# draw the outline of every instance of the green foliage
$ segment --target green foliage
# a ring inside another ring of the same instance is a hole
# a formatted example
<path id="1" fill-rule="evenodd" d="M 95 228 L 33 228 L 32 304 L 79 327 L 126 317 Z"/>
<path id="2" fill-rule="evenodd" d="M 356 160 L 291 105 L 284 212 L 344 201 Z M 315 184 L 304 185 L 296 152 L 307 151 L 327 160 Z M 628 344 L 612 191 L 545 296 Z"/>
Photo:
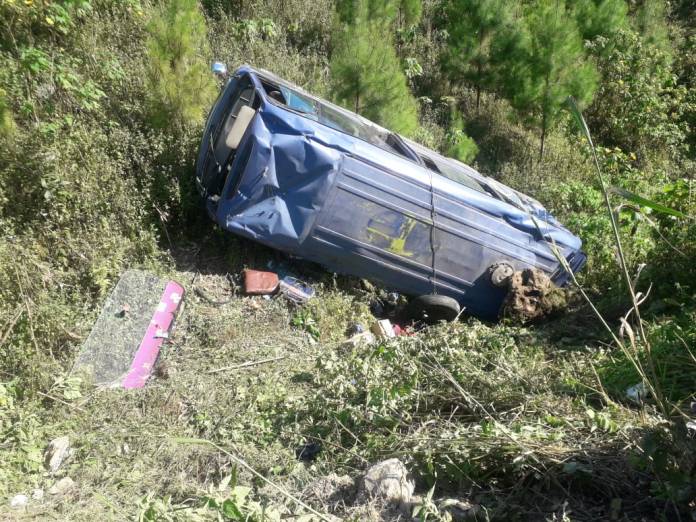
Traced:
<path id="1" fill-rule="evenodd" d="M 15 124 L 12 115 L 11 109 L 9 106 L 5 91 L 0 88 L 0 138 L 8 138 L 15 132 Z"/>
<path id="2" fill-rule="evenodd" d="M 391 25 L 395 23 L 410 25 L 418 23 L 422 12 L 422 4 L 421 0 L 338 0 L 336 3 L 336 12 L 340 21 L 349 24 L 355 23 L 361 18 L 378 21 L 387 25 Z"/>
<path id="3" fill-rule="evenodd" d="M 136 521 L 141 522 L 183 522 L 191 520 L 216 520 L 234 522 L 279 522 L 283 519 L 279 511 L 272 507 L 264 506 L 251 498 L 251 488 L 245 486 L 233 485 L 226 494 L 222 493 L 227 487 L 230 476 L 221 483 L 218 491 L 197 499 L 196 505 L 192 506 L 187 503 L 179 504 L 173 503 L 171 497 L 158 498 L 151 493 L 139 500 L 139 511 Z"/>
<path id="4" fill-rule="evenodd" d="M 471 137 L 467 136 L 464 130 L 464 123 L 461 114 L 457 111 L 453 109 L 451 126 L 447 136 L 447 147 L 444 153 L 448 156 L 456 159 L 464 163 L 471 163 L 475 158 L 478 152 L 478 147 L 475 142 Z"/>
<path id="5" fill-rule="evenodd" d="M 209 54 L 205 20 L 198 8 L 197 0 L 173 0 L 158 7 L 148 25 L 148 55 L 149 59 L 148 90 L 152 124 L 158 128 L 186 125 L 199 122 L 216 94 L 216 86 L 213 78 L 208 69 Z"/>
<path id="6" fill-rule="evenodd" d="M 593 40 L 599 36 L 609 39 L 618 31 L 626 27 L 628 23 L 627 13 L 628 9 L 625 0 L 575 0 L 571 5 L 577 25 L 584 40 Z"/>
<path id="7" fill-rule="evenodd" d="M 686 404 L 694 396 L 693 383 L 696 377 L 696 329 L 694 321 L 696 316 L 692 311 L 683 315 L 671 317 L 669 321 L 662 321 L 652 324 L 647 332 L 652 348 L 651 355 L 655 362 L 657 376 L 660 382 L 660 387 L 669 399 L 676 404 Z M 642 378 L 623 354 L 617 353 L 598 370 L 605 387 L 619 400 L 624 400 L 627 388 L 641 382 Z M 643 350 L 639 355 L 643 365 L 647 365 L 647 354 Z"/>
<path id="8" fill-rule="evenodd" d="M 384 18 L 369 17 L 370 7 L 366 1 L 362 1 L 353 21 L 338 26 L 334 50 L 331 58 L 332 90 L 334 97 L 340 104 L 361 115 L 396 132 L 410 135 L 416 130 L 418 109 L 417 104 L 410 92 L 394 48 L 393 39 Z"/>
<path id="9" fill-rule="evenodd" d="M 634 32 L 621 32 L 615 39 L 612 47 L 608 53 L 604 52 L 607 41 L 599 39 L 591 45 L 591 50 L 598 55 L 598 66 L 603 78 L 593 104 L 588 108 L 588 121 L 598 139 L 609 146 L 619 146 L 622 150 L 635 152 L 643 163 L 648 163 L 652 160 L 674 159 L 683 153 L 682 145 L 685 139 L 685 128 L 681 117 L 687 90 L 678 85 L 670 65 L 669 57 L 657 47 L 646 43 Z"/>
<path id="10" fill-rule="evenodd" d="M 496 80 L 496 69 L 491 54 L 496 48 L 495 42 L 503 33 L 511 30 L 510 24 L 513 16 L 514 3 L 507 0 L 452 0 L 447 5 L 447 20 L 448 46 L 444 58 L 444 64 L 450 78 L 454 82 L 466 81 L 476 89 L 476 108 L 480 108 L 480 96 L 483 89 L 494 88 Z M 497 57 L 497 64 L 502 63 L 502 57 Z"/>
<path id="11" fill-rule="evenodd" d="M 649 45 L 656 47 L 670 57 L 672 46 L 669 33 L 670 29 L 667 23 L 667 19 L 668 3 L 663 0 L 641 0 L 637 2 L 633 20 L 635 28 L 641 36 L 642 40 Z"/>
<path id="12" fill-rule="evenodd" d="M 514 107 L 530 120 L 538 124 L 541 131 L 541 138 L 539 156 L 543 156 L 547 132 L 552 128 L 561 115 L 563 105 L 568 96 L 574 96 L 582 106 L 592 100 L 598 78 L 594 66 L 586 60 L 582 39 L 576 23 L 564 5 L 554 0 L 538 0 L 528 5 L 523 18 L 518 19 L 514 29 L 508 32 L 495 53 L 501 57 L 504 74 L 504 91 Z"/>

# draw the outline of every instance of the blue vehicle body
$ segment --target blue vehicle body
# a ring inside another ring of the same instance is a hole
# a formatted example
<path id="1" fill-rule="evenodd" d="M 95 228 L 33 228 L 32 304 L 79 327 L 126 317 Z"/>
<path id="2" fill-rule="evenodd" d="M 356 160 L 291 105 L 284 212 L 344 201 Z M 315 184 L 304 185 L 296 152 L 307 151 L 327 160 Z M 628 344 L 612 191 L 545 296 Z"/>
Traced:
<path id="1" fill-rule="evenodd" d="M 474 171 L 469 167 L 402 138 L 358 116 L 312 96 L 269 73 L 244 66 L 232 73 L 208 118 L 197 163 L 196 181 L 211 218 L 226 230 L 283 251 L 319 263 L 332 270 L 371 279 L 410 296 L 437 293 L 455 298 L 470 314 L 489 319 L 496 318 L 506 290 L 492 285 L 488 269 L 497 263 L 508 263 L 516 270 L 535 267 L 550 275 L 556 284 L 565 285 L 569 276 L 550 250 L 553 242 L 575 272 L 585 263 L 580 240 L 561 225 L 538 202 Z M 242 132 L 233 125 L 244 116 L 248 121 Z M 238 133 L 238 140 L 229 139 L 225 146 L 225 137 Z"/>

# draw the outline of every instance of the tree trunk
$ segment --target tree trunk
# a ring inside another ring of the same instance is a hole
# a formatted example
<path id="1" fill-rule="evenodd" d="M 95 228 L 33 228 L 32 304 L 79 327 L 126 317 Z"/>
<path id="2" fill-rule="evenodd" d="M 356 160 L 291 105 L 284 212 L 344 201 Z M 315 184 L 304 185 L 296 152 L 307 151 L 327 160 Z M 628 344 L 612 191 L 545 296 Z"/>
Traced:
<path id="1" fill-rule="evenodd" d="M 484 36 L 483 31 L 479 30 L 478 34 L 479 38 L 479 51 L 478 49 L 479 56 L 477 60 L 477 71 L 476 94 L 476 105 L 477 115 L 480 111 L 480 103 L 481 85 L 483 80 L 482 75 L 482 70 L 481 55 L 483 46 Z"/>
<path id="2" fill-rule="evenodd" d="M 541 162 L 544 154 L 545 146 L 546 132 L 547 128 L 546 117 L 546 110 L 542 114 L 542 128 L 540 145 L 539 158 L 539 162 Z"/>

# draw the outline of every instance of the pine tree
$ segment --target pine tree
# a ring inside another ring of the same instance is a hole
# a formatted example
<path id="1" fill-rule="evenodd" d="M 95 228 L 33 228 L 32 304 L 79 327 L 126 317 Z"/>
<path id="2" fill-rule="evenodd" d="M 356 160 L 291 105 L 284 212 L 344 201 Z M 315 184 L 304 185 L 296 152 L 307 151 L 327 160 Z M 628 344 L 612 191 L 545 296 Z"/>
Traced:
<path id="1" fill-rule="evenodd" d="M 172 124 L 177 125 L 192 123 L 200 119 L 214 98 L 216 91 L 215 81 L 208 69 L 207 59 L 209 55 L 205 19 L 199 10 L 197 0 L 172 0 L 159 6 L 148 26 L 149 37 L 148 42 L 149 72 L 147 80 L 150 93 L 151 122 L 153 126 L 162 128 Z"/>
<path id="2" fill-rule="evenodd" d="M 410 25 L 418 23 L 422 12 L 422 4 L 421 0 L 338 0 L 336 4 L 336 12 L 341 22 L 346 23 L 354 23 L 358 18 L 366 17 L 366 19 L 375 21 L 379 20 L 389 25 L 400 22 Z"/>
<path id="3" fill-rule="evenodd" d="M 641 0 L 635 13 L 634 21 L 636 28 L 641 35 L 644 41 L 666 53 L 671 55 L 672 49 L 669 34 L 669 27 L 667 23 L 667 6 L 665 0 Z"/>
<path id="4" fill-rule="evenodd" d="M 570 4 L 581 35 L 584 40 L 593 40 L 599 36 L 607 37 L 608 38 L 615 34 L 619 30 L 627 27 L 627 13 L 628 9 L 625 0 L 573 0 Z"/>
<path id="5" fill-rule="evenodd" d="M 352 1 L 349 16 L 347 11 L 339 12 L 339 19 L 343 21 L 340 27 L 331 59 L 331 67 L 334 98 L 343 106 L 397 132 L 409 134 L 416 130 L 418 122 L 418 106 L 409 90 L 406 79 L 395 51 L 389 19 L 375 16 L 375 2 L 362 1 L 359 5 Z"/>
<path id="6" fill-rule="evenodd" d="M 504 93 L 515 108 L 540 127 L 540 144 L 539 159 L 543 157 L 547 133 L 557 121 L 567 97 L 573 95 L 581 106 L 590 102 L 596 88 L 598 75 L 595 67 L 586 57 L 580 30 L 563 3 L 557 0 L 537 0 L 525 10 L 524 15 L 516 20 L 514 30 L 507 32 L 505 38 L 501 38 L 495 51 L 502 75 Z"/>
<path id="7" fill-rule="evenodd" d="M 482 89 L 492 86 L 494 76 L 491 59 L 491 44 L 499 33 L 505 29 L 511 19 L 513 7 L 511 0 L 451 0 L 446 11 L 448 20 L 447 29 L 449 34 L 448 47 L 444 57 L 444 65 L 449 77 L 456 82 L 463 80 L 473 85 L 476 91 L 476 108 L 480 108 L 480 96 Z"/>

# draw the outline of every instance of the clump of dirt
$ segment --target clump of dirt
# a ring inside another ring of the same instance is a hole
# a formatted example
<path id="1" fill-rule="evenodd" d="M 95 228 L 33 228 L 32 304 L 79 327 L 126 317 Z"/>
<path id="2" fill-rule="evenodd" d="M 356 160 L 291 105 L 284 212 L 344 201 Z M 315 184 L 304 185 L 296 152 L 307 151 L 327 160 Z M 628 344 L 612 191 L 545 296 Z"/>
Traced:
<path id="1" fill-rule="evenodd" d="M 354 502 L 357 491 L 357 487 L 354 480 L 350 476 L 344 475 L 340 476 L 334 473 L 330 473 L 327 477 L 320 477 L 315 480 L 304 490 L 304 497 L 313 502 L 324 506 L 328 511 L 333 512 L 344 510 Z"/>
<path id="2" fill-rule="evenodd" d="M 555 316 L 567 308 L 568 304 L 566 292 L 555 285 L 545 273 L 537 269 L 526 269 L 515 272 L 509 279 L 509 290 L 501 308 L 500 317 L 524 324 L 538 321 Z"/>

